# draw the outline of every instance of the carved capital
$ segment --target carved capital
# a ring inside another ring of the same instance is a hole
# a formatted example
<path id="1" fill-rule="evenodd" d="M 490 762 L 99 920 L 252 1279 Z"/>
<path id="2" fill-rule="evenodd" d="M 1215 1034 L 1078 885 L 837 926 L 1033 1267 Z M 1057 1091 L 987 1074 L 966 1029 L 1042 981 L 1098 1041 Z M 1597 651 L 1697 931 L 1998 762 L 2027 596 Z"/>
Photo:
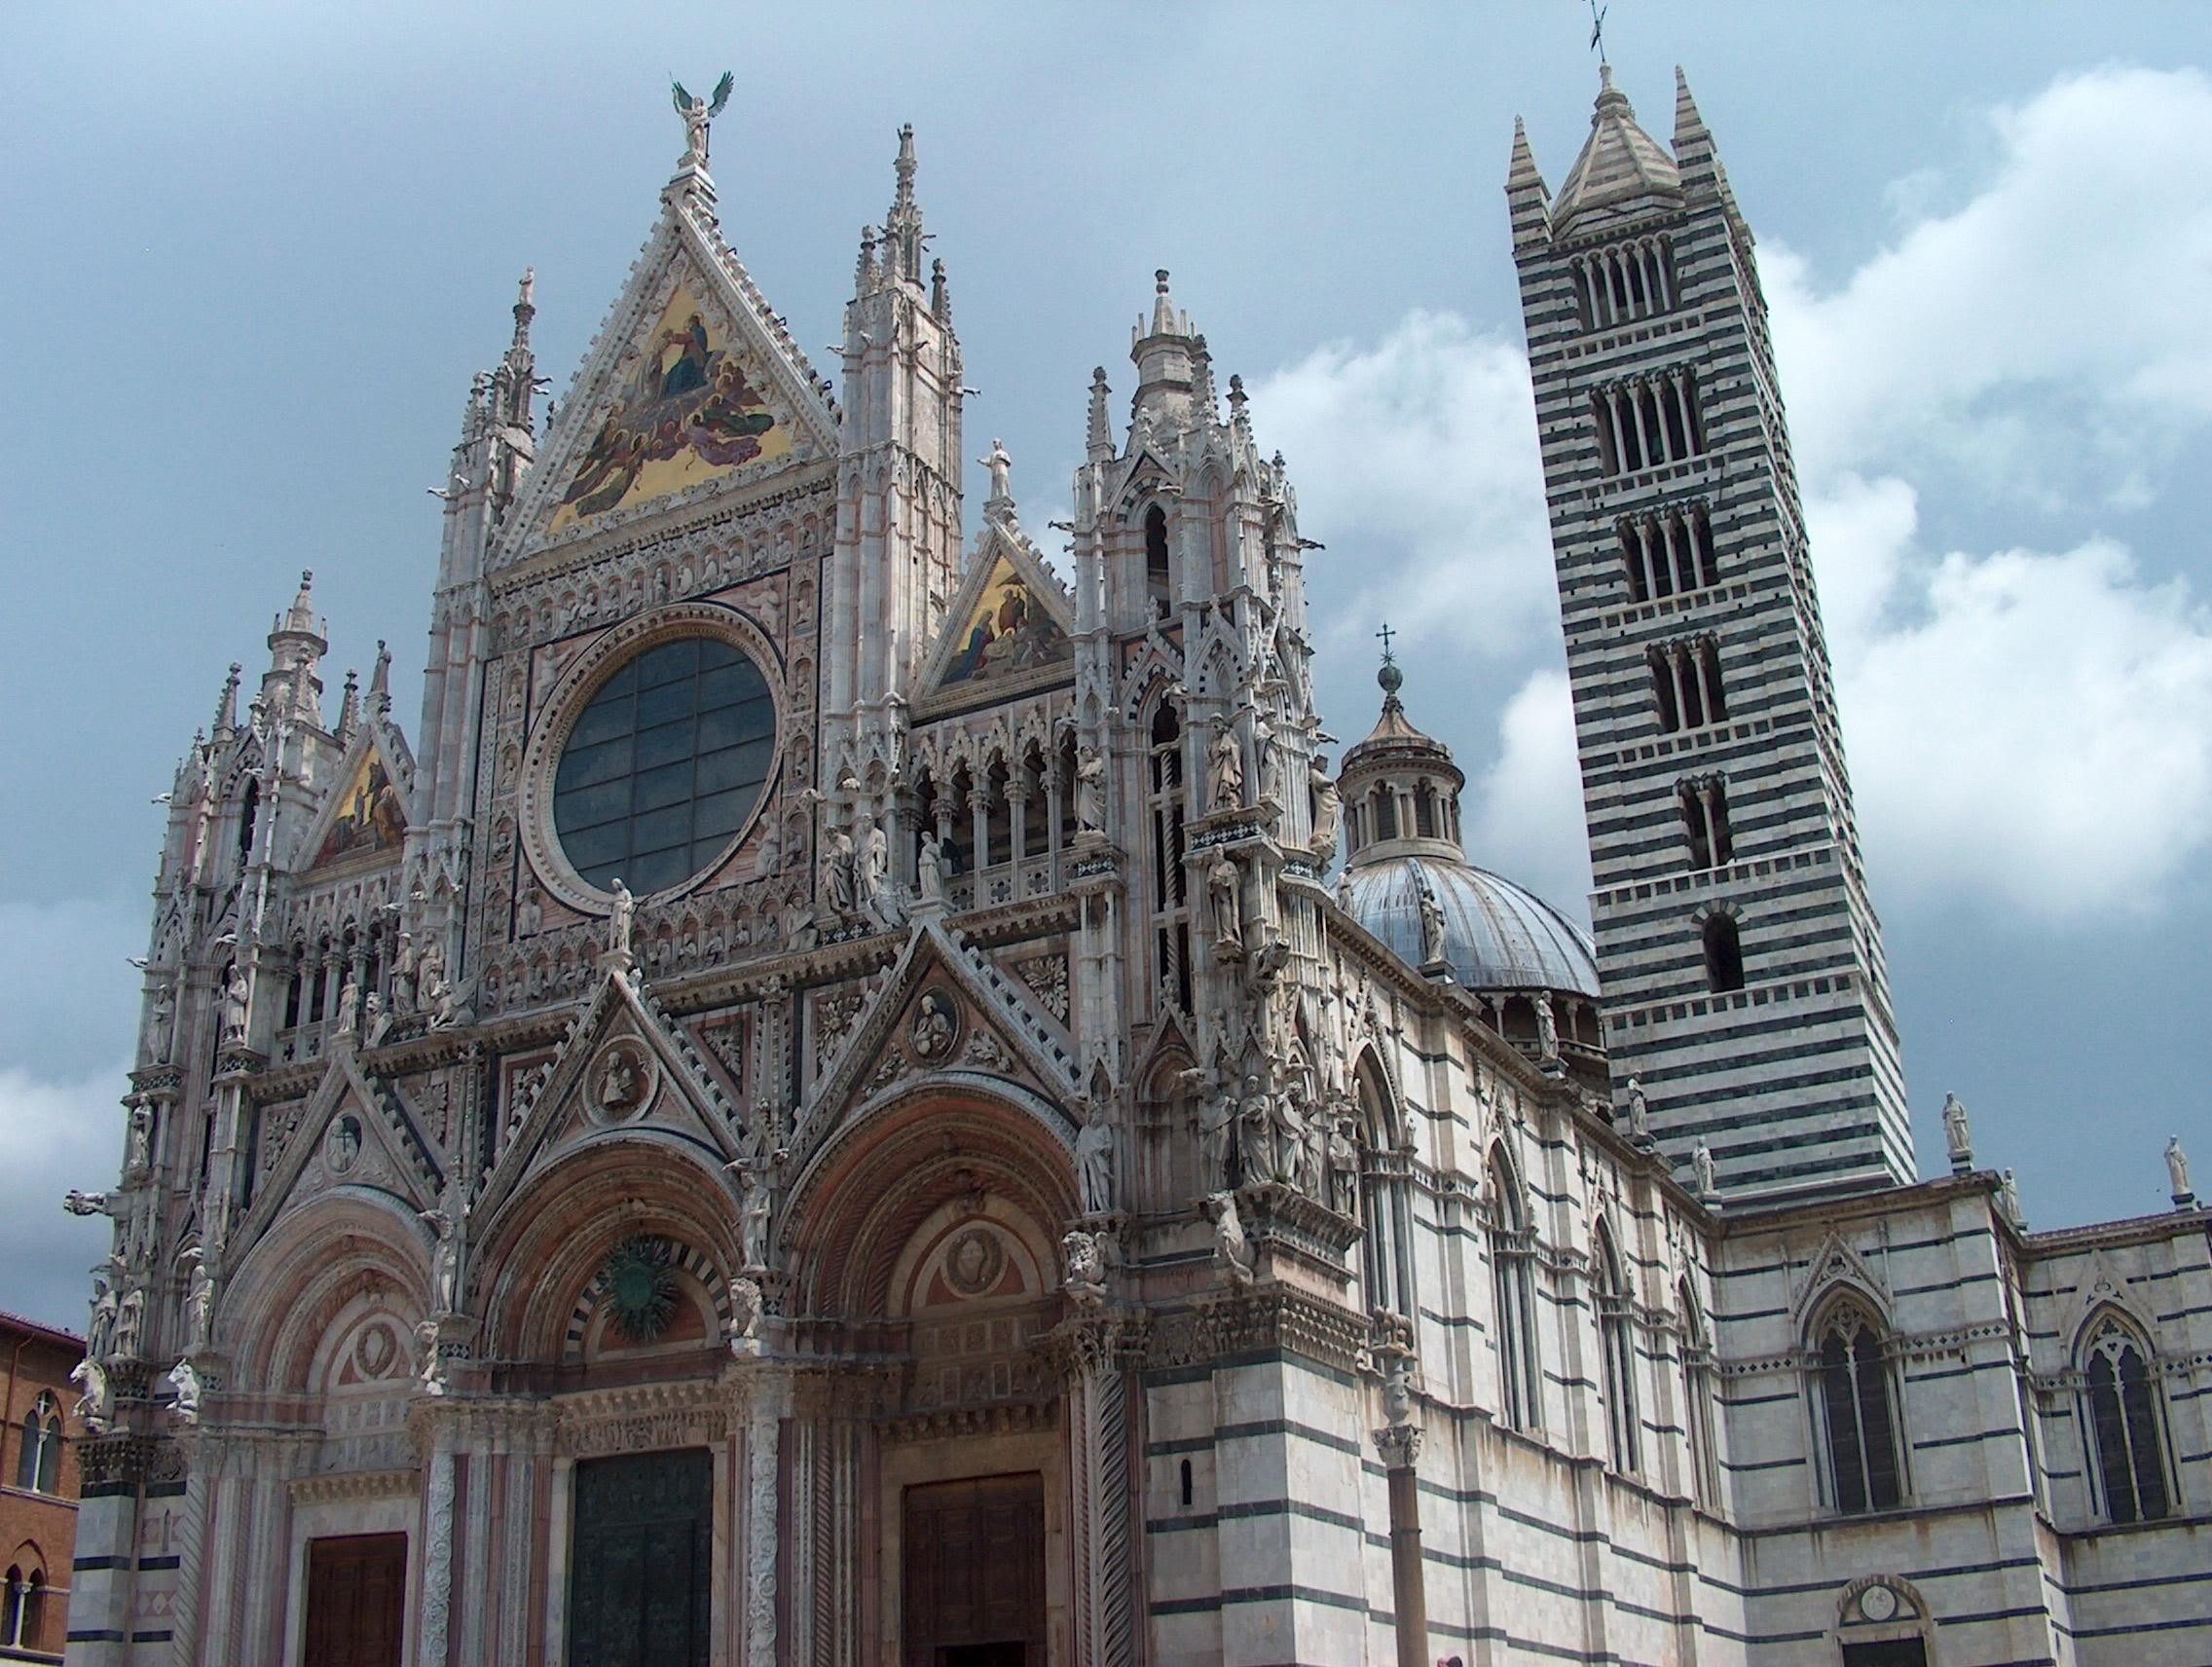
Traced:
<path id="1" fill-rule="evenodd" d="M 1141 1311 L 1110 1310 L 1081 1314 L 1064 1321 L 1040 1341 L 1060 1376 L 1071 1379 L 1095 1373 L 1133 1369 L 1144 1361 L 1150 1331 L 1150 1316 Z"/>
<path id="2" fill-rule="evenodd" d="M 1419 1426 L 1399 1425 L 1372 1430 L 1372 1438 L 1386 1468 L 1399 1469 L 1412 1467 L 1418 1459 L 1422 1442 L 1423 1432 Z"/>

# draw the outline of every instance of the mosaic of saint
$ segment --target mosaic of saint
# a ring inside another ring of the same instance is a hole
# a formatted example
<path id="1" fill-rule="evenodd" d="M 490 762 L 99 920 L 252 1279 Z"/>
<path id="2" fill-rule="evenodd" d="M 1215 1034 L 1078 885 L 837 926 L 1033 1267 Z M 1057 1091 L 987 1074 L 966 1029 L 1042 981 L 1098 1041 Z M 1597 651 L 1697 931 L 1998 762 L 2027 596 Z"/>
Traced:
<path id="1" fill-rule="evenodd" d="M 976 611 L 961 633 L 958 648 L 941 681 L 944 685 L 985 681 L 1051 664 L 1068 654 L 1067 640 L 1063 631 L 1003 557 Z"/>
<path id="2" fill-rule="evenodd" d="M 398 794 L 390 782 L 382 759 L 372 750 L 365 758 L 343 800 L 340 814 L 332 824 L 315 860 L 318 864 L 345 857 L 398 848 L 403 838 L 405 824 Z"/>
<path id="3" fill-rule="evenodd" d="M 680 285 L 581 460 L 549 526 L 554 531 L 629 502 L 642 502 L 714 478 L 740 464 L 788 453 L 793 440 L 749 376 L 748 368 L 707 321 L 686 286 Z"/>

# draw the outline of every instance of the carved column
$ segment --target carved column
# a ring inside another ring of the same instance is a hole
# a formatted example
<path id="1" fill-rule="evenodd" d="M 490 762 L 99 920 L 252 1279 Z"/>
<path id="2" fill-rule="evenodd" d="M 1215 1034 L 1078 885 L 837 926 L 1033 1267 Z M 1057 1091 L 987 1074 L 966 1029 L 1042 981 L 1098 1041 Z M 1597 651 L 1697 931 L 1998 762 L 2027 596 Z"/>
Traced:
<path id="1" fill-rule="evenodd" d="M 456 1464 L 453 1430 L 449 1420 L 435 1419 L 424 1504 L 422 1598 L 416 1660 L 419 1667 L 442 1667 L 447 1660 L 450 1630 L 455 1524 Z"/>
<path id="2" fill-rule="evenodd" d="M 787 1377 L 773 1369 L 756 1369 L 749 1374 L 742 1511 L 744 1559 L 742 1667 L 777 1667 L 778 1630 L 778 1566 L 782 1539 L 779 1501 L 781 1429 L 790 1387 Z"/>
<path id="3" fill-rule="evenodd" d="M 1074 1568 L 1072 1609 L 1075 1667 L 1129 1667 L 1137 1658 L 1134 1487 L 1129 1375 L 1143 1344 L 1143 1319 L 1129 1314 L 1105 1314 L 1068 1320 L 1052 1335 L 1063 1379 L 1069 1486 L 1069 1533 Z"/>
<path id="4" fill-rule="evenodd" d="M 1373 1432 L 1373 1438 L 1386 1469 L 1398 1667 L 1429 1667 L 1428 1640 L 1419 1501 L 1417 1461 L 1423 1436 L 1420 1427 L 1399 1424 Z"/>

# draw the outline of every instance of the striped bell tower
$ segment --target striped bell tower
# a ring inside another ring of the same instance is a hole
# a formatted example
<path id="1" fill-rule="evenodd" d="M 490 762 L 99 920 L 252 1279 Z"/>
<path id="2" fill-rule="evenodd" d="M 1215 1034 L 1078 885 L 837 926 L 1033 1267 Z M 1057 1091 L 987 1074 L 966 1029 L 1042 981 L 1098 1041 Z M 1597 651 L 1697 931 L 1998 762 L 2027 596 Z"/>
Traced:
<path id="1" fill-rule="evenodd" d="M 1549 196 L 1518 122 L 1506 186 L 1533 380 L 1594 872 L 1592 908 L 1616 1099 L 1642 1093 L 1655 1135 L 1688 1179 L 1705 1146 L 1722 1198 L 1748 1200 L 1862 1189 L 1913 1178 L 1911 1134 L 1879 930 L 1867 892 L 1797 485 L 1750 232 L 1680 72 L 1673 154 L 1644 132 L 1604 67 L 1589 138 L 1555 197 Z"/>

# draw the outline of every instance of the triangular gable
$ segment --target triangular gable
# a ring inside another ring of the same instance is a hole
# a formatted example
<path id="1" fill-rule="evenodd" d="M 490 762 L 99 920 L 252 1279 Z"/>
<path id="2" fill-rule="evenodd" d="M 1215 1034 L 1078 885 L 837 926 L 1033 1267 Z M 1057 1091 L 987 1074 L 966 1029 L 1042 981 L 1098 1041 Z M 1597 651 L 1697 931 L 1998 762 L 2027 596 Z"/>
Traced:
<path id="1" fill-rule="evenodd" d="M 323 1076 L 308 1101 L 276 1166 L 262 1184 L 233 1242 L 240 1252 L 254 1243 L 288 1206 L 334 1187 L 375 1187 L 406 1200 L 414 1209 L 427 1209 L 438 1195 L 445 1174 L 435 1152 L 393 1096 L 380 1092 L 362 1070 L 350 1047 L 341 1045 L 330 1056 Z M 351 1127 L 341 1132 L 335 1128 L 343 1117 Z"/>
<path id="2" fill-rule="evenodd" d="M 1831 1230 L 1806 1270 L 1806 1275 L 1793 1303 L 1794 1315 L 1801 1334 L 1816 1311 L 1835 1288 L 1845 1286 L 1855 1288 L 1885 1309 L 1891 1297 L 1887 1284 L 1862 1255 Z"/>
<path id="3" fill-rule="evenodd" d="M 1065 680 L 1073 676 L 1073 604 L 1011 514 L 988 517 L 918 685 L 923 705 L 942 705 Z"/>
<path id="4" fill-rule="evenodd" d="M 535 549 L 588 537 L 722 491 L 740 489 L 788 465 L 835 457 L 839 425 L 824 385 L 694 198 L 672 189 L 660 220 L 578 372 L 526 480 L 493 565 L 502 566 Z"/>
<path id="5" fill-rule="evenodd" d="M 2093 1250 L 2075 1275 L 2074 1289 L 2060 1311 L 2064 1316 L 2054 1335 L 2069 1361 L 2075 1357 L 2084 1328 L 2099 1309 L 2116 1308 L 2132 1322 L 2146 1339 L 2157 1339 L 2159 1329 L 2154 1315 L 2131 1288 L 2127 1273 L 2100 1247 Z"/>
<path id="6" fill-rule="evenodd" d="M 552 1152 L 595 1133 L 650 1129 L 690 1140 L 724 1165 L 739 1158 L 743 1135 L 738 1109 L 707 1067 L 687 1034 L 621 974 L 609 970 L 589 1005 L 571 1025 L 534 1088 L 511 1114 L 493 1169 L 473 1211 L 487 1218 L 516 1195 L 526 1177 Z M 630 1074 L 621 1092 L 637 1096 L 617 1120 L 595 1122 L 586 1107 L 597 1074 L 603 1077 L 618 1055 Z"/>
<path id="7" fill-rule="evenodd" d="M 300 845 L 299 866 L 303 871 L 340 862 L 364 862 L 375 858 L 399 859 L 407 823 L 406 808 L 413 783 L 412 761 L 403 750 L 390 747 L 380 723 L 364 721 L 331 779 L 338 785 L 324 799 Z"/>
<path id="8" fill-rule="evenodd" d="M 1003 1078 L 1026 1073 L 1032 1086 L 1056 1102 L 1070 1102 L 1082 1090 L 1082 1067 L 1055 1034 L 1059 1026 L 1040 1013 L 1032 991 L 983 954 L 959 940 L 939 917 L 926 916 L 914 922 L 909 937 L 800 1108 L 790 1145 L 797 1167 L 841 1120 L 846 1108 L 890 1086 L 870 1081 L 908 1051 L 887 1045 L 903 1025 L 910 1027 L 926 985 L 940 980 L 962 996 L 987 1028 L 962 1036 L 948 1057 L 927 1060 L 926 1069 L 979 1068 Z M 995 1042 L 1002 1057 L 970 1057 L 986 1054 Z"/>

